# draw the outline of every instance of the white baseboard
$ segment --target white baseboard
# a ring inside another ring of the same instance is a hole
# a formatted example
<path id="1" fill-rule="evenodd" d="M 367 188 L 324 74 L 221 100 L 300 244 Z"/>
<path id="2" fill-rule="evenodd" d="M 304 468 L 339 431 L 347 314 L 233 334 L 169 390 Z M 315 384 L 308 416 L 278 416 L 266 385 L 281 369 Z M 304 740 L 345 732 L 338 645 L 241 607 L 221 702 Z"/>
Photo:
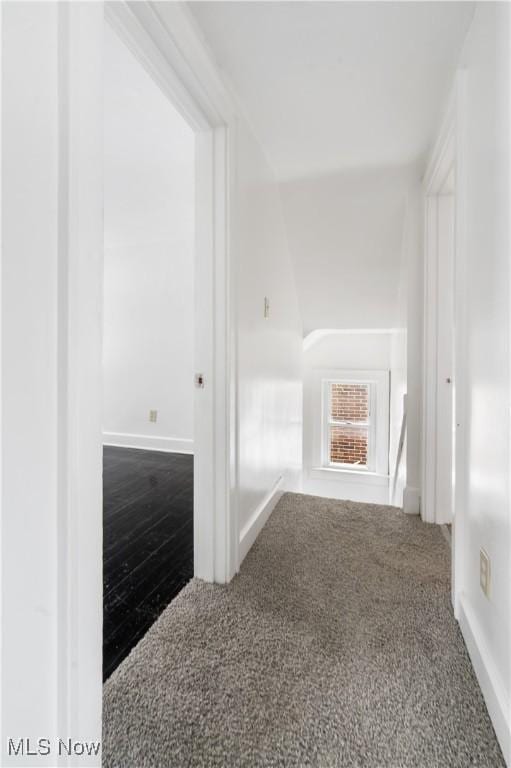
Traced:
<path id="1" fill-rule="evenodd" d="M 491 656 L 477 628 L 477 621 L 466 599 L 460 594 L 459 601 L 459 623 L 472 664 L 488 710 L 493 726 L 507 765 L 511 767 L 511 724 L 509 720 L 510 707 L 511 703 L 501 683 L 500 677 L 494 666 Z"/>
<path id="2" fill-rule="evenodd" d="M 126 447 L 175 453 L 193 454 L 194 450 L 193 440 L 189 439 L 161 436 L 142 435 L 136 434 L 109 432 L 103 432 L 103 444 L 110 446 Z"/>
<path id="3" fill-rule="evenodd" d="M 313 468 L 304 471 L 302 487 L 304 493 L 331 499 L 348 500 L 363 503 L 388 504 L 388 489 L 389 479 L 387 475 L 351 470 L 338 470 L 327 468 Z"/>
<path id="4" fill-rule="evenodd" d="M 282 475 L 261 503 L 255 510 L 251 517 L 241 531 L 240 538 L 239 558 L 240 566 L 244 559 L 284 492 L 283 488 L 284 482 Z"/>
<path id="5" fill-rule="evenodd" d="M 403 511 L 407 514 L 416 515 L 420 514 L 420 493 L 418 488 L 410 486 L 405 486 L 403 493 Z"/>
<path id="6" fill-rule="evenodd" d="M 306 474 L 307 479 L 319 480 L 341 484 L 352 483 L 370 486 L 383 486 L 388 489 L 389 481 L 389 476 L 385 474 L 380 474 L 373 472 L 367 472 L 358 470 L 341 470 L 322 467 L 317 468 L 313 467 Z"/>

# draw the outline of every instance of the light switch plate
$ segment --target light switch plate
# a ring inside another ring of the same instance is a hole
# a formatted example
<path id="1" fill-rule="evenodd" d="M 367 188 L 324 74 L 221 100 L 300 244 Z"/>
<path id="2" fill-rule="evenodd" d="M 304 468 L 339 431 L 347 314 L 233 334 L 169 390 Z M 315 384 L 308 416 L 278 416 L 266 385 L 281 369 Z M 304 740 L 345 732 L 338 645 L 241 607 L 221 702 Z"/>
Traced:
<path id="1" fill-rule="evenodd" d="M 488 598 L 490 594 L 490 559 L 488 555 L 482 547 L 480 550 L 480 585 L 483 592 Z"/>

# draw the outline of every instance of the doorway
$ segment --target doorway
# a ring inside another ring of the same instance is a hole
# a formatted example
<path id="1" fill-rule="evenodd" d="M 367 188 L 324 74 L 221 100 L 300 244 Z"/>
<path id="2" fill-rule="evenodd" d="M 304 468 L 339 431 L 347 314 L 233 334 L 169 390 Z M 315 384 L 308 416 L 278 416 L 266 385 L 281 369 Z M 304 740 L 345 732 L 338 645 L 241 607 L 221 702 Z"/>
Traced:
<path id="1" fill-rule="evenodd" d="M 462 585 L 464 518 L 464 498 L 466 463 L 462 448 L 463 440 L 465 404 L 463 373 L 466 369 L 465 334 L 466 314 L 464 256 L 465 221 L 464 138 L 465 80 L 463 72 L 458 72 L 443 124 L 424 178 L 424 316 L 422 485 L 421 514 L 425 522 L 450 525 L 451 534 L 452 570 L 452 598 L 455 615 L 458 616 L 458 599 Z"/>
<path id="2" fill-rule="evenodd" d="M 454 400 L 455 385 L 454 366 L 454 335 L 455 329 L 454 298 L 455 202 L 454 169 L 451 165 L 434 193 L 427 198 L 427 226 L 426 310 L 425 314 L 426 332 L 425 376 L 426 382 L 426 415 L 425 432 L 427 447 L 424 457 L 425 463 L 424 513 L 426 517 L 439 524 L 452 524 L 454 510 L 454 447 L 455 443 Z"/>
<path id="3" fill-rule="evenodd" d="M 60 166 L 62 214 L 59 219 L 62 248 L 62 313 L 61 358 L 62 419 L 58 429 L 62 444 L 59 492 L 63 500 L 59 522 L 59 697 L 61 733 L 101 733 L 102 626 L 102 370 L 103 216 L 103 63 L 105 18 L 194 131 L 196 177 L 194 271 L 195 280 L 194 373 L 200 372 L 204 386 L 193 388 L 194 428 L 194 494 L 193 525 L 194 576 L 209 582 L 227 583 L 237 571 L 239 559 L 239 533 L 236 514 L 236 351 L 233 332 L 235 303 L 231 274 L 231 201 L 235 175 L 235 111 L 225 90 L 193 45 L 194 36 L 185 11 L 179 4 L 120 3 L 59 5 L 59 42 L 62 61 L 59 93 L 64 141 Z"/>
<path id="4" fill-rule="evenodd" d="M 194 132 L 112 28 L 106 22 L 104 68 L 104 246 L 103 329 L 103 678 L 108 677 L 193 575 L 193 411 L 195 142 Z"/>

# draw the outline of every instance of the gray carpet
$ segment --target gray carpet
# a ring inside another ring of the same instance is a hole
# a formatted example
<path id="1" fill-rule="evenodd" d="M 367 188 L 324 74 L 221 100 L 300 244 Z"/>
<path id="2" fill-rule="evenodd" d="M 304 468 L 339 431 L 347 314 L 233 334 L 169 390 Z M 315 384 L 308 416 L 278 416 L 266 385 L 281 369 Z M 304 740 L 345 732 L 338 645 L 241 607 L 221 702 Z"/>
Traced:
<path id="1" fill-rule="evenodd" d="M 441 531 L 390 507 L 352 503 L 286 493 L 243 564 L 240 575 L 226 587 L 191 581 L 104 686 L 104 765 L 108 768 L 250 768 L 278 766 L 409 768 L 459 767 L 500 768 L 504 763 L 460 634 L 452 613 L 449 595 L 449 550 Z"/>

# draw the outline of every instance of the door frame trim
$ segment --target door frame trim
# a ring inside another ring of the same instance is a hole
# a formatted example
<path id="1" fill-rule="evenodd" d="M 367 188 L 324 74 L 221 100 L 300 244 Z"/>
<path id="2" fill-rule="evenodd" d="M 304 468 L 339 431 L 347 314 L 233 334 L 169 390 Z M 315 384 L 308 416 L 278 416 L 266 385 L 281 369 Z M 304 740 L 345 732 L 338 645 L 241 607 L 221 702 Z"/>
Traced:
<path id="1" fill-rule="evenodd" d="M 104 17 L 196 133 L 196 236 L 195 281 L 196 322 L 195 335 L 195 370 L 204 374 L 205 388 L 196 391 L 194 410 L 194 442 L 195 446 L 194 479 L 194 575 L 206 581 L 227 583 L 238 570 L 239 555 L 234 474 L 235 470 L 236 411 L 235 404 L 235 346 L 232 342 L 235 308 L 232 289 L 231 260 L 230 204 L 234 179 L 232 170 L 236 135 L 235 111 L 230 99 L 209 61 L 204 58 L 197 46 L 191 18 L 178 4 L 166 4 L 164 9 L 157 3 L 106 2 Z"/>
<path id="2" fill-rule="evenodd" d="M 58 688 L 57 695 L 59 732 L 79 739 L 98 738 L 101 732 L 102 690 L 102 560 L 101 415 L 103 237 L 102 154 L 103 112 L 102 106 L 103 44 L 105 17 L 129 45 L 196 132 L 200 198 L 197 255 L 208 275 L 201 281 L 197 300 L 204 302 L 202 336 L 201 359 L 195 360 L 206 380 L 206 387 L 199 391 L 207 396 L 197 408 L 208 415 L 200 439 L 209 441 L 203 453 L 209 470 L 199 485 L 200 498 L 194 522 L 196 554 L 195 575 L 209 582 L 228 582 L 239 568 L 239 537 L 237 513 L 237 416 L 234 269 L 232 254 L 233 233 L 231 207 L 234 198 L 237 115 L 186 8 L 180 3 L 63 3 L 59 8 L 59 128 L 60 132 L 59 191 L 59 338 L 60 416 L 58 429 L 61 436 L 59 508 L 58 607 Z"/>
<path id="3" fill-rule="evenodd" d="M 458 615 L 458 597 L 462 590 L 461 579 L 462 572 L 465 471 L 464 440 L 465 416 L 465 397 L 464 384 L 466 368 L 465 341 L 466 296 L 464 263 L 465 257 L 465 145 L 464 126 L 466 74 L 463 70 L 458 70 L 443 124 L 439 132 L 423 182 L 424 206 L 424 302 L 422 429 L 422 493 L 421 514 L 425 522 L 441 523 L 435 506 L 436 490 L 436 406 L 438 329 L 436 320 L 438 295 L 436 262 L 438 258 L 437 221 L 437 205 L 450 170 L 454 169 L 455 204 L 453 269 L 454 273 L 454 326 L 453 330 L 454 348 L 453 376 L 454 380 L 454 419 L 456 425 L 453 452 L 454 477 L 453 488 L 452 573 L 452 598 L 456 616 Z"/>

